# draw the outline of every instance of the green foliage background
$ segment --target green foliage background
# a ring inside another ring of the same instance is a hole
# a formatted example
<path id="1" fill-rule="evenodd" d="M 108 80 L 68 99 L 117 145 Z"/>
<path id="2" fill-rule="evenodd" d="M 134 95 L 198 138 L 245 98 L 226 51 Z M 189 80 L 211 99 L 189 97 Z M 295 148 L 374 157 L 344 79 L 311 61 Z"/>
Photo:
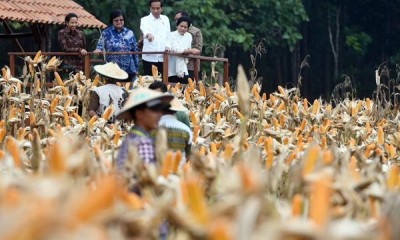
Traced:
<path id="1" fill-rule="evenodd" d="M 297 85 L 301 72 L 301 93 L 309 99 L 320 97 L 329 98 L 334 86 L 343 81 L 343 73 L 350 77 L 360 97 L 370 96 L 375 87 L 374 71 L 383 61 L 389 68 L 393 78 L 397 78 L 396 65 L 400 60 L 400 52 L 397 46 L 400 41 L 400 0 L 384 1 L 362 0 L 326 0 L 322 1 L 304 0 L 248 0 L 244 1 L 228 0 L 165 0 L 163 11 L 172 21 L 175 10 L 185 10 L 191 15 L 194 25 L 202 29 L 205 45 L 202 55 L 211 56 L 228 57 L 230 61 L 230 76 L 235 77 L 238 64 L 243 64 L 250 78 L 263 83 L 263 92 L 273 92 L 279 84 L 288 87 Z M 138 37 L 140 18 L 150 13 L 147 0 L 77 0 L 76 2 L 103 22 L 108 24 L 109 12 L 115 8 L 120 8 L 127 14 L 125 23 Z M 338 13 L 339 24 L 338 49 L 339 54 L 338 77 L 334 78 L 334 69 L 332 49 L 329 39 L 328 28 L 330 27 L 335 36 L 336 31 L 335 18 Z M 11 40 L 2 40 L 1 64 L 8 64 L 7 51 L 16 51 L 15 47 Z M 101 32 L 96 29 L 85 29 L 89 45 L 89 50 L 93 50 Z M 56 35 L 61 26 L 55 26 L 50 30 L 51 50 L 57 50 Z M 34 51 L 38 48 L 31 39 L 21 40 L 27 51 Z M 15 30 L 27 29 L 26 25 L 13 23 Z M 302 59 L 309 55 L 308 66 L 301 68 Z M 203 69 L 209 71 L 209 63 L 203 63 Z M 256 49 L 261 41 L 261 48 Z"/>

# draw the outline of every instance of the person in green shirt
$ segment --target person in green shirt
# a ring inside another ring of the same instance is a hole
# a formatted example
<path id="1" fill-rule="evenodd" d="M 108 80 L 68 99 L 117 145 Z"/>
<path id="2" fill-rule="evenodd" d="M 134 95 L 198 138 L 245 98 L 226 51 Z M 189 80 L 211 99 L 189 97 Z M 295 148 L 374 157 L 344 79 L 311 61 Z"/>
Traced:
<path id="1" fill-rule="evenodd" d="M 154 90 L 164 93 L 168 91 L 167 88 L 167 86 L 161 81 L 159 81 L 155 80 L 154 82 L 150 84 L 148 88 Z M 182 111 L 177 111 L 175 114 L 178 120 L 186 125 L 190 128 L 190 123 L 189 118 L 186 112 Z"/>

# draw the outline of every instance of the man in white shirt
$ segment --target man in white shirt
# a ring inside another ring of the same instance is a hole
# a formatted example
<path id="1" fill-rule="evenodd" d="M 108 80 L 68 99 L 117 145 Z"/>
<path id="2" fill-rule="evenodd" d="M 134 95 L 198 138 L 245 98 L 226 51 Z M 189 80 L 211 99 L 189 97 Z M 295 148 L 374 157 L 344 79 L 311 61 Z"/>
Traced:
<path id="1" fill-rule="evenodd" d="M 167 38 L 171 31 L 170 27 L 170 23 L 168 17 L 164 15 L 161 15 L 163 3 L 162 0 L 149 0 L 150 14 L 142 18 L 141 17 L 140 28 L 143 33 L 143 52 L 165 51 L 166 41 L 167 43 Z M 163 73 L 163 54 L 142 54 L 143 65 L 144 75 L 152 75 L 152 65 L 157 66 L 158 72 Z"/>

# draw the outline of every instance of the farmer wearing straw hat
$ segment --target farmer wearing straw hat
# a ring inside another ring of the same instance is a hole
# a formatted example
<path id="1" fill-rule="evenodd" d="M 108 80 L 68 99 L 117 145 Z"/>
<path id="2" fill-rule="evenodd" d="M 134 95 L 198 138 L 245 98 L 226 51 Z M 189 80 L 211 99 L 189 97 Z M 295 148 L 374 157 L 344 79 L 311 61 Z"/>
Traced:
<path id="1" fill-rule="evenodd" d="M 113 122 L 115 117 L 121 110 L 124 102 L 128 96 L 128 92 L 123 88 L 115 84 L 117 81 L 124 80 L 128 78 L 128 74 L 115 63 L 111 62 L 101 65 L 96 65 L 94 68 L 97 73 L 105 79 L 105 85 L 98 87 L 91 91 L 88 110 L 89 110 L 89 116 L 92 117 L 96 115 L 101 116 L 107 107 L 112 104 L 113 110 L 112 115 L 108 121 Z"/>
<path id="2" fill-rule="evenodd" d="M 189 110 L 175 97 L 170 104 L 171 105 L 169 109 L 164 110 L 164 114 L 161 118 L 159 122 L 159 127 L 163 127 L 166 129 L 167 133 L 168 147 L 175 151 L 181 151 L 182 155 L 182 160 L 181 158 L 180 167 L 184 163 L 189 155 L 192 142 L 192 132 L 190 128 L 186 125 L 177 119 L 175 113 L 179 111 L 185 112 Z"/>
<path id="3" fill-rule="evenodd" d="M 116 160 L 117 169 L 122 169 L 129 153 L 129 146 L 136 146 L 137 151 L 142 161 L 147 164 L 151 163 L 155 163 L 154 143 L 149 133 L 158 127 L 158 122 L 160 119 L 164 110 L 170 107 L 169 103 L 173 98 L 173 96 L 169 94 L 163 94 L 159 92 L 145 88 L 141 88 L 131 91 L 129 96 L 123 108 L 117 117 L 118 119 L 133 120 L 134 125 L 122 143 Z"/>

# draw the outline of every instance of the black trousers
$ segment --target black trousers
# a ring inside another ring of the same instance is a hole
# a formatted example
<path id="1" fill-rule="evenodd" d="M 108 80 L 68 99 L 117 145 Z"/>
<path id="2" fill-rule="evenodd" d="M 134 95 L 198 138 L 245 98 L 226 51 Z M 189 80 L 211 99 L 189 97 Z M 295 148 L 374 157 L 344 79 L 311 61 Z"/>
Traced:
<path id="1" fill-rule="evenodd" d="M 189 75 L 186 75 L 182 78 L 177 77 L 179 76 L 172 76 L 168 77 L 168 82 L 173 83 L 178 83 L 178 82 L 182 84 L 188 84 L 188 79 Z"/>
<path id="2" fill-rule="evenodd" d="M 152 65 L 154 65 L 158 68 L 158 72 L 162 74 L 163 74 L 163 62 L 150 62 L 143 60 L 142 59 L 143 63 L 143 67 L 144 75 L 148 75 L 152 76 Z"/>

